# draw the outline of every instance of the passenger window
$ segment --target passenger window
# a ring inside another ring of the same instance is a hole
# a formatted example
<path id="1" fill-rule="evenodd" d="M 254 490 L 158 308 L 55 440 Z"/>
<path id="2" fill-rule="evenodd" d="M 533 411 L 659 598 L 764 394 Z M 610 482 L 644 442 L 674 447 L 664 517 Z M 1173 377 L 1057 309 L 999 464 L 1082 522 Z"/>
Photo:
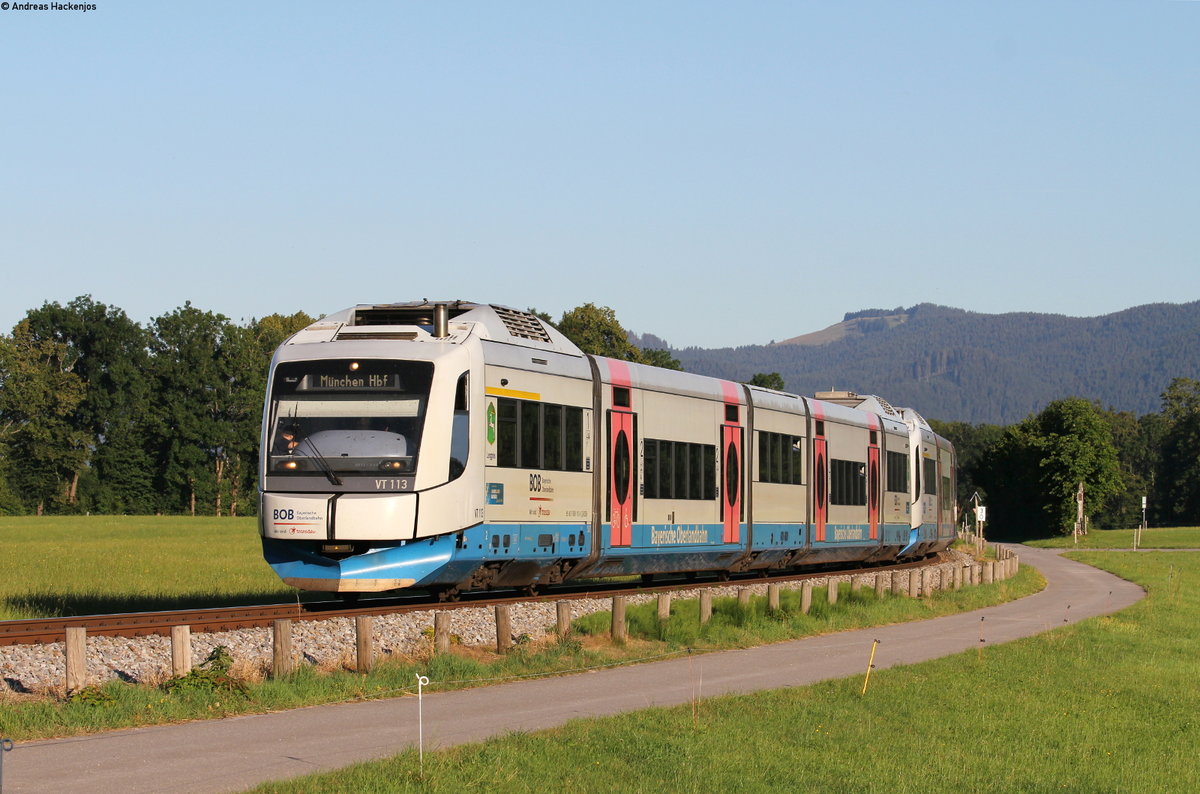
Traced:
<path id="1" fill-rule="evenodd" d="M 562 406 L 553 404 L 546 404 L 543 408 L 544 412 L 543 439 L 543 461 L 542 468 L 553 470 L 562 470 Z"/>
<path id="2" fill-rule="evenodd" d="M 937 489 L 937 464 L 935 459 L 926 458 L 923 462 L 924 474 L 923 472 L 924 493 L 932 495 L 936 493 Z"/>
<path id="3" fill-rule="evenodd" d="M 560 471 L 582 471 L 584 460 L 583 437 L 583 409 L 573 406 L 503 398 L 497 399 L 497 465 L 506 467 Z"/>
<path id="4" fill-rule="evenodd" d="M 464 472 L 469 453 L 468 373 L 464 372 L 460 377 L 457 384 L 455 400 L 455 407 L 452 423 L 452 431 L 449 470 L 449 480 L 457 479 Z"/>
<path id="5" fill-rule="evenodd" d="M 521 436 L 521 466 L 528 468 L 542 468 L 541 459 L 541 424 L 540 419 L 541 407 L 538 403 L 529 401 L 521 401 L 520 406 Z"/>
<path id="6" fill-rule="evenodd" d="M 498 402 L 498 462 L 500 466 L 509 467 L 517 467 L 519 463 L 519 430 L 518 407 L 519 403 L 515 400 L 501 398 Z"/>

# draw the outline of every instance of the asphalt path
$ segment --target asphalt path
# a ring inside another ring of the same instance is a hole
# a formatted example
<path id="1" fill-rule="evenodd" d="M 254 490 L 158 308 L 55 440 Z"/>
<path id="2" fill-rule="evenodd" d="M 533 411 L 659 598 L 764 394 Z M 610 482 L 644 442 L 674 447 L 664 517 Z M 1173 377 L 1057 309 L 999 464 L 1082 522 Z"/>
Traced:
<path id="1" fill-rule="evenodd" d="M 1142 588 L 1107 573 L 1060 557 L 1057 551 L 1019 547 L 1020 560 L 1039 569 L 1049 583 L 1043 592 L 1013 602 L 948 617 L 809 638 L 751 649 L 690 656 L 619 668 L 444 693 L 428 692 L 421 702 L 425 749 L 472 742 L 514 731 L 531 731 L 560 725 L 571 719 L 611 715 L 652 706 L 668 706 L 689 702 L 694 698 L 803 685 L 865 672 L 873 640 L 880 640 L 875 659 L 876 670 L 923 661 L 979 647 L 981 634 L 989 646 L 1122 609 L 1145 596 Z M 240 791 L 257 784 L 389 756 L 418 744 L 418 700 L 414 696 L 386 700 L 321 706 L 269 714 L 108 732 L 75 738 L 18 743 L 3 759 L 3 792 L 223 792 Z"/>

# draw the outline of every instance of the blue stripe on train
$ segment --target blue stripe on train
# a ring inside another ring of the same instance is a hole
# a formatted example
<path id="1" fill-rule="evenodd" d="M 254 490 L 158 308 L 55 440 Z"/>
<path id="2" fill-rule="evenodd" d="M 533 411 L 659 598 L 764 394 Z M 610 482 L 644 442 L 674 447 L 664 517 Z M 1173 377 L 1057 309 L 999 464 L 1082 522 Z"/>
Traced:
<path id="1" fill-rule="evenodd" d="M 458 533 L 405 542 L 378 542 L 369 552 L 335 561 L 318 553 L 319 543 L 262 539 L 265 559 L 283 579 L 411 579 L 419 586 L 457 583 L 482 563 L 517 560 L 535 562 L 586 557 L 592 545 L 591 528 L 587 524 L 481 524 Z M 628 547 L 611 547 L 609 525 L 602 526 L 601 546 L 603 554 L 596 572 L 606 574 L 722 568 L 742 553 L 744 543 L 723 543 L 723 524 L 636 524 Z M 756 524 L 751 548 L 757 552 L 786 551 L 804 546 L 807 539 L 806 524 Z M 810 543 L 813 550 L 875 546 L 879 542 L 869 540 L 867 525 L 828 525 L 827 541 Z M 883 546 L 911 546 L 936 539 L 936 526 L 927 525 L 910 533 L 906 525 L 882 524 Z M 745 538 L 747 528 L 743 524 L 740 537 Z"/>

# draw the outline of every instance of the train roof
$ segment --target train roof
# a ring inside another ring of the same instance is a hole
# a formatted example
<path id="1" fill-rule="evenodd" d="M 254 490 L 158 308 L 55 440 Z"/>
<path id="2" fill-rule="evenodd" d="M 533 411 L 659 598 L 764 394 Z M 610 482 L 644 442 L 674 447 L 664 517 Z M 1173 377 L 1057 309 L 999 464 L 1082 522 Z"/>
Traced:
<path id="1" fill-rule="evenodd" d="M 709 376 L 597 356 L 596 360 L 604 365 L 600 368 L 602 380 L 612 383 L 614 370 L 627 372 L 630 385 L 636 388 L 722 401 L 731 400 L 740 404 L 745 402 L 742 390 L 742 384 Z"/>
<path id="2" fill-rule="evenodd" d="M 472 334 L 480 338 L 527 348 L 583 357 L 582 351 L 563 334 L 530 312 L 493 304 L 482 304 L 461 300 L 421 301 L 396 303 L 360 304 L 328 315 L 306 327 L 291 338 L 288 344 L 302 344 L 312 342 L 386 340 L 460 342 Z M 439 310 L 445 310 L 448 323 L 445 335 L 434 336 L 435 318 Z"/>
<path id="3" fill-rule="evenodd" d="M 836 404 L 874 413 L 886 418 L 932 431 L 930 426 L 923 416 L 911 408 L 895 407 L 883 398 L 877 395 L 860 395 L 850 391 L 828 391 L 816 393 L 815 398 L 824 402 Z"/>

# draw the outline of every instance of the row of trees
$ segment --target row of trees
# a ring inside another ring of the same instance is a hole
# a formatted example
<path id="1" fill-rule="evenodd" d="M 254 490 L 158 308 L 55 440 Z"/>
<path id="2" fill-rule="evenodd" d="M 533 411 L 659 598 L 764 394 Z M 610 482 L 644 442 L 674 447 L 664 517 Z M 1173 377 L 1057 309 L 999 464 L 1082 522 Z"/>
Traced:
<path id="1" fill-rule="evenodd" d="M 307 314 L 273 315 L 241 324 L 187 304 L 142 326 L 117 309 L 82 296 L 64 306 L 52 302 L 28 313 L 9 336 L 0 336 L 0 513 L 160 513 L 251 514 L 256 510 L 255 485 L 263 393 L 270 355 L 287 336 L 313 321 Z M 988 505 L 991 533 L 1014 538 L 1069 532 L 1075 520 L 1075 493 L 1082 482 L 1094 527 L 1135 526 L 1141 519 L 1141 496 L 1148 497 L 1151 524 L 1200 523 L 1200 382 L 1180 377 L 1162 396 L 1162 411 L 1142 416 L 1106 409 L 1080 398 L 1059 400 L 1011 427 L 934 422 L 935 428 L 955 443 L 959 457 L 959 501 L 964 505 L 975 492 Z M 588 303 L 565 312 L 557 321 L 538 311 L 587 353 L 681 369 L 667 349 L 637 346 L 609 308 Z M 755 374 L 751 383 L 783 390 L 783 378 L 776 372 Z"/>
<path id="2" fill-rule="evenodd" d="M 1162 411 L 1138 417 L 1130 412 L 1110 410 L 1078 397 L 1058 400 L 1019 423 L 1007 427 L 933 422 L 935 429 L 955 443 L 959 464 L 959 502 L 965 506 L 975 494 L 988 506 L 989 534 L 997 538 L 1020 539 L 1073 532 L 1077 516 L 1076 497 L 1081 485 L 1090 525 L 1100 528 L 1134 527 L 1142 521 L 1142 499 L 1146 498 L 1146 519 L 1150 525 L 1200 524 L 1200 381 L 1177 377 L 1162 394 Z"/>
<path id="3" fill-rule="evenodd" d="M 0 337 L 0 513 L 200 513 L 223 515 L 254 512 L 257 446 L 268 361 L 282 339 L 312 321 L 306 314 L 274 315 L 239 326 L 223 316 L 186 305 L 143 326 L 130 320 L 123 311 L 81 296 L 65 306 L 52 302 L 28 313 L 9 336 Z"/>

